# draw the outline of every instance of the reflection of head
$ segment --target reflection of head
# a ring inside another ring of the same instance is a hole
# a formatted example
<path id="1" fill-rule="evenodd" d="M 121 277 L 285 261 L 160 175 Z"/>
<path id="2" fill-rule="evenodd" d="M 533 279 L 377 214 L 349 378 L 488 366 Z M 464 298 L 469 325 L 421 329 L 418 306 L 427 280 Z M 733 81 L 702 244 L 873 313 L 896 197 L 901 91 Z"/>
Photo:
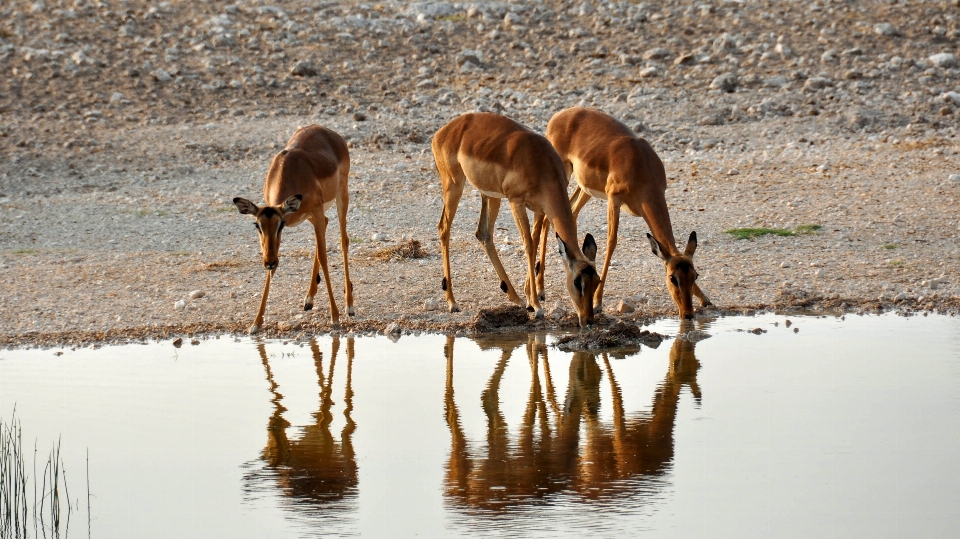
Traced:
<path id="1" fill-rule="evenodd" d="M 452 447 L 447 469 L 446 494 L 457 505 L 496 510 L 558 492 L 572 490 L 587 498 L 599 498 L 617 491 L 641 489 L 641 484 L 668 471 L 674 453 L 673 429 L 681 387 L 688 384 L 699 401 L 700 391 L 695 379 L 699 367 L 692 342 L 676 339 L 670 353 L 670 366 L 664 380 L 654 393 L 651 413 L 627 416 L 624 412 L 621 392 L 607 356 L 583 352 L 575 352 L 570 361 L 568 385 L 562 409 L 558 405 L 550 374 L 549 358 L 545 344 L 528 340 L 526 349 L 532 375 L 527 404 L 519 432 L 511 437 L 499 407 L 500 380 L 515 347 L 505 347 L 481 399 L 488 424 L 485 455 L 471 454 L 469 442 L 465 439 L 453 393 L 453 337 L 446 344 L 447 372 L 446 411 L 452 438 Z M 613 425 L 599 421 L 601 407 L 601 383 L 605 373 L 610 386 Z M 541 366 L 544 385 L 541 389 Z"/>
<path id="2" fill-rule="evenodd" d="M 261 457 L 267 468 L 267 475 L 285 495 L 310 504 L 328 502 L 356 495 L 358 476 L 352 439 L 356 426 L 351 417 L 353 392 L 351 383 L 354 342 L 352 338 L 347 339 L 347 367 L 344 417 L 347 423 L 341 432 L 340 441 L 336 440 L 330 430 L 330 425 L 333 420 L 331 409 L 333 404 L 332 395 L 335 369 L 340 342 L 338 337 L 334 337 L 328 371 L 324 372 L 322 354 L 316 341 L 310 343 L 320 387 L 320 409 L 313 414 L 314 423 L 302 428 L 302 433 L 297 439 L 289 440 L 286 430 L 290 425 L 281 415 L 287 410 L 280 404 L 283 397 L 274 381 L 264 346 L 260 344 L 259 349 L 273 396 L 275 410 L 268 423 L 268 440 Z"/>

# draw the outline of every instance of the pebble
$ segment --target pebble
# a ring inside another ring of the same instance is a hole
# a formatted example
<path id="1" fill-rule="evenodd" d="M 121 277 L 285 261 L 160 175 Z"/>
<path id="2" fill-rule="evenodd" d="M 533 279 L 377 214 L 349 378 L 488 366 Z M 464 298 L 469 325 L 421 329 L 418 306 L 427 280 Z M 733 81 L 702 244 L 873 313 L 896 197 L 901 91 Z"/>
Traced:
<path id="1" fill-rule="evenodd" d="M 651 78 L 659 76 L 659 70 L 655 67 L 651 66 L 640 69 L 639 74 L 640 78 Z"/>
<path id="2" fill-rule="evenodd" d="M 439 309 L 439 303 L 436 299 L 432 298 L 428 298 L 424 303 L 424 309 L 427 311 L 435 311 Z"/>
<path id="3" fill-rule="evenodd" d="M 189 293 L 189 298 L 192 299 L 198 299 L 202 298 L 206 295 L 205 291 L 201 290 L 194 290 Z"/>
<path id="4" fill-rule="evenodd" d="M 784 261 L 785 262 L 781 262 L 780 267 L 781 268 L 790 268 L 791 266 L 788 262 Z"/>
<path id="5" fill-rule="evenodd" d="M 183 343 L 183 339 L 179 337 L 172 341 L 173 346 L 177 348 L 181 347 Z"/>
<path id="6" fill-rule="evenodd" d="M 894 25 L 890 23 L 877 23 L 873 29 L 875 34 L 882 36 L 889 37 L 899 36 L 901 34 Z"/>
<path id="7" fill-rule="evenodd" d="M 819 278 L 823 277 L 825 273 L 823 269 L 818 269 L 815 273 L 814 275 Z"/>
<path id="8" fill-rule="evenodd" d="M 313 77 L 319 74 L 313 63 L 305 60 L 302 60 L 295 63 L 290 72 L 291 75 L 303 77 Z"/>
<path id="9" fill-rule="evenodd" d="M 624 298 L 620 300 L 617 306 L 617 314 L 629 314 L 635 312 L 636 308 L 635 304 L 631 298 Z"/>
<path id="10" fill-rule="evenodd" d="M 693 343 L 695 343 L 709 338 L 713 336 L 705 331 L 697 330 L 692 330 L 685 333 L 680 334 L 677 338 Z"/>
<path id="11" fill-rule="evenodd" d="M 737 77 L 732 73 L 727 72 L 720 75 L 713 79 L 713 80 L 710 84 L 710 89 L 718 89 L 727 93 L 731 93 L 735 91 L 738 84 Z"/>
<path id="12" fill-rule="evenodd" d="M 658 60 L 665 59 L 671 56 L 671 52 L 667 49 L 663 48 L 655 48 L 645 51 L 642 55 L 643 60 Z"/>
<path id="13" fill-rule="evenodd" d="M 186 307 L 186 301 L 183 299 L 179 299 L 175 304 L 175 310 L 184 310 Z"/>
<path id="14" fill-rule="evenodd" d="M 401 333 L 401 329 L 400 325 L 396 322 L 392 322 L 385 327 L 384 334 L 387 335 L 397 335 Z"/>
<path id="15" fill-rule="evenodd" d="M 822 164 L 817 166 L 816 170 L 820 173 L 825 173 L 829 171 L 830 170 L 830 166 L 826 164 Z"/>
<path id="16" fill-rule="evenodd" d="M 948 103 L 956 105 L 960 105 L 960 93 L 953 91 L 949 91 L 943 93 L 939 95 L 937 99 Z"/>
<path id="17" fill-rule="evenodd" d="M 928 56 L 928 59 L 934 66 L 942 68 L 950 68 L 957 67 L 958 61 L 955 55 L 951 53 L 939 53 Z"/>
<path id="18" fill-rule="evenodd" d="M 381 242 L 386 241 L 387 236 L 383 233 L 375 233 L 371 236 L 371 240 L 375 242 Z"/>
<path id="19" fill-rule="evenodd" d="M 295 321 L 280 321 L 277 325 L 278 330 L 282 332 L 294 331 L 298 330 L 302 327 L 300 323 Z"/>

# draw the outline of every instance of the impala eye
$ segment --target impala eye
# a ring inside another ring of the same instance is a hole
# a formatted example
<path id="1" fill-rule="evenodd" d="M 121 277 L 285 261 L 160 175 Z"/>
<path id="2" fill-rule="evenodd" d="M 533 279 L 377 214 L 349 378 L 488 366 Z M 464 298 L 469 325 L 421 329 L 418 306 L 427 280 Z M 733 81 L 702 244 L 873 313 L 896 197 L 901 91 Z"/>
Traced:
<path id="1" fill-rule="evenodd" d="M 670 282 L 675 286 L 679 286 L 678 281 L 675 276 L 670 275 Z"/>

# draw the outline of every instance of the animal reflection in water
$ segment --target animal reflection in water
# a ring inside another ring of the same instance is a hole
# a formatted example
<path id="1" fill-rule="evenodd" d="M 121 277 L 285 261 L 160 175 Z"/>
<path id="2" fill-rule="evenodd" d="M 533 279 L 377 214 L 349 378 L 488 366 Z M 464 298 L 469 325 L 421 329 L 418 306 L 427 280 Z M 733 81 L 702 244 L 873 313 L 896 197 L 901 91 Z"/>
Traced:
<path id="1" fill-rule="evenodd" d="M 445 477 L 445 493 L 455 504 L 494 510 L 536 499 L 561 491 L 573 491 L 584 498 L 597 498 L 642 489 L 641 483 L 661 476 L 669 469 L 674 453 L 673 429 L 682 387 L 688 386 L 699 404 L 701 394 L 696 378 L 700 366 L 695 355 L 695 343 L 680 339 L 675 339 L 670 352 L 670 364 L 665 379 L 655 392 L 651 413 L 640 416 L 627 415 L 623 409 L 622 394 L 606 354 L 575 352 L 570 363 L 568 388 L 562 406 L 558 403 L 552 382 L 546 345 L 532 335 L 521 340 L 498 341 L 491 346 L 480 343 L 481 348 L 501 348 L 502 355 L 481 397 L 481 403 L 487 419 L 486 455 L 473 454 L 462 429 L 453 389 L 454 339 L 448 338 L 445 351 L 447 363 L 445 412 L 453 443 Z M 512 441 L 499 406 L 499 389 L 501 378 L 514 349 L 525 345 L 532 375 L 529 393 L 519 432 Z M 612 424 L 599 421 L 603 372 L 609 385 L 613 419 Z M 693 328 L 691 322 L 683 322 L 681 333 Z"/>
<path id="2" fill-rule="evenodd" d="M 346 344 L 347 363 L 344 400 L 344 415 L 346 422 L 337 441 L 329 428 L 334 419 L 331 412 L 335 370 L 340 344 L 340 338 L 334 336 L 328 368 L 324 372 L 323 355 L 316 340 L 309 344 L 314 361 L 320 389 L 320 409 L 312 415 L 315 422 L 302 428 L 299 436 L 295 440 L 288 437 L 287 430 L 290 424 L 282 415 L 286 410 L 282 403 L 283 397 L 273 377 L 265 347 L 262 343 L 258 346 L 275 407 L 267 427 L 267 444 L 260 455 L 266 467 L 247 475 L 247 480 L 262 489 L 262 482 L 274 483 L 284 494 L 298 502 L 321 504 L 355 497 L 358 491 L 358 472 L 352 438 L 356 425 L 351 416 L 353 408 L 353 394 L 351 381 L 354 352 L 354 339 L 348 337 Z"/>

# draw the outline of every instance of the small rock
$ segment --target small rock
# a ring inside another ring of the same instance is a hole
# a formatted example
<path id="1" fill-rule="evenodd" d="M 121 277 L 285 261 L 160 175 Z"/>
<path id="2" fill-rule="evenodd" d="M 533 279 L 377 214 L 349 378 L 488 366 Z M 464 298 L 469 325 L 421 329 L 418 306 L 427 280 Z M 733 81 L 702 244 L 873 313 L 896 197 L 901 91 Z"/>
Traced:
<path id="1" fill-rule="evenodd" d="M 694 62 L 695 58 L 694 54 L 690 53 L 685 53 L 677 57 L 674 61 L 673 60 L 674 65 L 683 65 L 688 64 Z"/>
<path id="2" fill-rule="evenodd" d="M 889 37 L 899 36 L 901 34 L 894 25 L 890 23 L 877 23 L 873 29 L 875 34 L 882 36 Z"/>
<path id="3" fill-rule="evenodd" d="M 173 78 L 171 74 L 162 68 L 157 68 L 159 69 L 154 70 L 151 74 L 155 80 L 162 83 L 171 81 Z"/>
<path id="4" fill-rule="evenodd" d="M 820 59 L 821 63 L 835 62 L 838 61 L 838 52 L 834 49 L 830 49 L 821 54 Z"/>
<path id="5" fill-rule="evenodd" d="M 799 328 L 795 327 L 794 326 L 793 331 L 794 333 L 798 333 L 799 332 Z"/>
<path id="6" fill-rule="evenodd" d="M 639 74 L 640 78 L 651 78 L 659 76 L 659 70 L 655 67 L 651 66 L 640 69 Z"/>
<path id="7" fill-rule="evenodd" d="M 365 121 L 367 118 L 365 114 L 361 112 L 357 111 L 359 112 L 354 112 L 352 116 L 353 120 L 358 121 Z"/>
<path id="8" fill-rule="evenodd" d="M 825 164 L 822 164 L 816 167 L 817 172 L 822 173 L 828 172 L 830 169 L 829 165 Z"/>
<path id="9" fill-rule="evenodd" d="M 937 99 L 941 101 L 956 105 L 960 105 L 960 93 L 953 91 L 949 91 L 939 95 Z"/>
<path id="10" fill-rule="evenodd" d="M 671 56 L 671 52 L 664 48 L 656 48 L 645 51 L 641 57 L 645 60 L 658 60 L 665 59 Z"/>
<path id="11" fill-rule="evenodd" d="M 424 303 L 424 309 L 427 311 L 435 311 L 439 309 L 439 303 L 436 299 L 432 298 L 428 298 Z"/>
<path id="12" fill-rule="evenodd" d="M 299 330 L 302 327 L 300 323 L 296 321 L 291 322 L 289 321 L 280 321 L 277 325 L 277 329 L 282 332 L 286 332 Z"/>
<path id="13" fill-rule="evenodd" d="M 813 90 L 818 90 L 832 85 L 832 81 L 830 79 L 823 77 L 811 77 L 804 82 L 804 89 Z"/>
<path id="14" fill-rule="evenodd" d="M 384 334 L 387 335 L 396 335 L 401 333 L 401 329 L 400 325 L 396 322 L 392 322 L 385 327 Z"/>
<path id="15" fill-rule="evenodd" d="M 818 269 L 815 273 L 815 275 L 818 279 L 819 278 L 823 277 L 825 272 L 824 271 L 823 269 Z"/>
<path id="16" fill-rule="evenodd" d="M 954 54 L 948 53 L 939 53 L 928 56 L 928 59 L 934 66 L 942 68 L 948 68 L 957 67 L 958 61 Z"/>
<path id="17" fill-rule="evenodd" d="M 692 330 L 685 333 L 678 335 L 678 339 L 684 340 L 690 342 L 695 343 L 707 339 L 713 336 L 701 330 Z"/>
<path id="18" fill-rule="evenodd" d="M 617 306 L 617 314 L 629 314 L 635 312 L 636 306 L 631 298 L 624 298 L 620 300 Z"/>
<path id="19" fill-rule="evenodd" d="M 381 242 L 386 241 L 386 235 L 382 233 L 375 233 L 371 236 L 371 240 L 375 242 Z"/>
<path id="20" fill-rule="evenodd" d="M 948 176 L 948 180 L 960 183 L 960 174 L 951 174 Z"/>
<path id="21" fill-rule="evenodd" d="M 125 96 L 125 95 L 119 92 L 114 92 L 111 96 L 109 100 L 109 104 L 121 104 L 129 102 Z"/>
<path id="22" fill-rule="evenodd" d="M 179 337 L 174 340 L 173 340 L 172 344 L 177 348 L 181 347 L 183 343 L 183 339 Z"/>
<path id="23" fill-rule="evenodd" d="M 202 290 L 194 290 L 189 293 L 189 298 L 192 299 L 198 299 L 202 298 L 207 294 Z"/>
<path id="24" fill-rule="evenodd" d="M 200 341 L 196 339 L 192 339 L 190 343 L 191 345 L 196 346 L 200 344 Z"/>
<path id="25" fill-rule="evenodd" d="M 729 93 L 734 92 L 738 84 L 737 78 L 734 74 L 727 72 L 729 73 L 724 73 L 716 77 L 710 84 L 710 89 L 718 89 L 724 92 Z"/>
<path id="26" fill-rule="evenodd" d="M 481 51 L 472 49 L 465 49 L 460 52 L 457 57 L 457 62 L 458 66 L 462 66 L 466 63 L 470 63 L 476 66 L 482 66 L 483 55 Z"/>
<path id="27" fill-rule="evenodd" d="M 290 70 L 291 75 L 303 77 L 313 77 L 319 74 L 313 63 L 305 60 L 300 60 Z"/>
<path id="28" fill-rule="evenodd" d="M 566 310 L 564 307 L 562 302 L 558 301 L 547 311 L 547 317 L 553 320 L 558 320 L 562 318 L 566 315 Z"/>
<path id="29" fill-rule="evenodd" d="M 738 169 L 734 168 L 727 170 L 727 175 L 733 176 L 741 174 L 740 173 L 740 171 Z"/>
<path id="30" fill-rule="evenodd" d="M 761 328 L 756 328 L 752 329 L 746 331 L 748 332 L 757 335 L 759 335 L 767 332 L 767 331 Z"/>
<path id="31" fill-rule="evenodd" d="M 791 266 L 788 262 L 784 261 L 785 262 L 781 262 L 780 267 L 781 268 L 790 268 Z"/>
<path id="32" fill-rule="evenodd" d="M 179 300 L 175 303 L 175 310 L 184 310 L 186 307 L 186 301 L 183 299 Z"/>

